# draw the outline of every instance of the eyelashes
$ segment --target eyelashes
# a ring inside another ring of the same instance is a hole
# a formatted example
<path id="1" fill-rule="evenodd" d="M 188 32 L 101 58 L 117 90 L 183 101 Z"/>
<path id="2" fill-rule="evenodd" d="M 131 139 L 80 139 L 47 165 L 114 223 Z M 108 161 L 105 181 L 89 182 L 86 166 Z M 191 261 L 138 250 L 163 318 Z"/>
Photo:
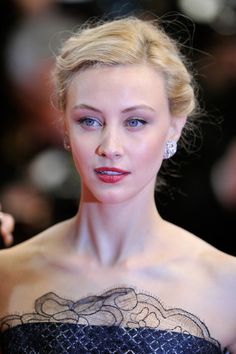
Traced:
<path id="1" fill-rule="evenodd" d="M 101 127 L 105 124 L 96 118 L 90 117 L 83 117 L 78 120 L 78 123 L 85 128 L 92 129 L 96 129 Z M 125 127 L 133 129 L 138 128 L 139 128 L 149 123 L 145 120 L 141 118 L 137 117 L 133 117 L 125 120 L 123 124 Z"/>
<path id="2" fill-rule="evenodd" d="M 143 126 L 147 124 L 147 121 L 144 120 L 140 118 L 131 118 L 127 120 L 126 119 L 125 126 L 127 126 L 131 128 L 137 128 Z"/>
<path id="3" fill-rule="evenodd" d="M 79 119 L 78 122 L 80 125 L 88 128 L 94 128 L 101 127 L 102 125 L 102 123 L 98 120 L 94 118 L 90 117 L 83 117 Z"/>

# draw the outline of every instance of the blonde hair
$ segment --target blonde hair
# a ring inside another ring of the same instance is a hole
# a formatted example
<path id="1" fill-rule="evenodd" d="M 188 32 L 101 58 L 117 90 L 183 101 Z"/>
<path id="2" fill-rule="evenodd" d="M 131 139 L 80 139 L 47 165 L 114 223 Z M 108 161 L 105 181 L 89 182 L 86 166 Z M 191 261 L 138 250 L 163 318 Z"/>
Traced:
<path id="1" fill-rule="evenodd" d="M 61 111 L 65 111 L 66 107 L 67 94 L 68 88 L 75 74 L 79 71 L 93 66 L 106 65 L 148 64 L 164 75 L 170 111 L 173 116 L 188 116 L 192 114 L 196 106 L 193 81 L 192 75 L 188 69 L 184 58 L 180 52 L 175 41 L 166 34 L 155 21 L 146 21 L 133 17 L 126 17 L 128 18 L 119 19 L 89 27 L 84 27 L 70 37 L 64 44 L 59 54 L 56 59 L 56 64 L 54 74 L 56 91 L 57 105 Z"/>

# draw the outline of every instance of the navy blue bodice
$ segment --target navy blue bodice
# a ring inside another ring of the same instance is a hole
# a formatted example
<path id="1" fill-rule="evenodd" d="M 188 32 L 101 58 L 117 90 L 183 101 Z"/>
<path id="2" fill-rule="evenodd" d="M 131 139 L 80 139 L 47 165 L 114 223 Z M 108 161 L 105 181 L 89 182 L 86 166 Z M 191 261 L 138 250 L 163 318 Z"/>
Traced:
<path id="1" fill-rule="evenodd" d="M 220 354 L 221 350 L 214 344 L 204 339 L 187 334 L 148 328 L 124 328 L 113 326 L 102 326 L 80 325 L 68 323 L 28 323 L 11 328 L 5 331 L 2 336 L 2 346 L 3 354 L 62 354 L 67 353 L 74 354 L 78 353 L 85 354 L 112 354 L 179 354 Z"/>

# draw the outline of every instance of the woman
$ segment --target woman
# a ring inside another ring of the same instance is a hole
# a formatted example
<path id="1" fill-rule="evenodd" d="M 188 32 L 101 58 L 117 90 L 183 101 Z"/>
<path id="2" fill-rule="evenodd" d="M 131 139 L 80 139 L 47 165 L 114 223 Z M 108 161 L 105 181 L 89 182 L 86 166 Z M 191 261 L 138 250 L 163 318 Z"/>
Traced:
<path id="1" fill-rule="evenodd" d="M 63 114 L 63 119 L 66 149 L 71 151 L 75 165 L 81 178 L 81 198 L 77 215 L 71 219 L 58 224 L 26 242 L 7 250 L 2 251 L 0 257 L 1 283 L 2 353 L 215 353 L 222 353 L 226 346 L 232 353 L 236 353 L 236 261 L 234 257 L 223 253 L 186 231 L 162 219 L 157 210 L 154 200 L 156 177 L 163 160 L 173 155 L 187 119 L 194 111 L 195 99 L 192 78 L 176 45 L 158 26 L 135 18 L 126 18 L 87 28 L 74 35 L 65 43 L 57 60 L 55 74 L 58 105 Z"/>

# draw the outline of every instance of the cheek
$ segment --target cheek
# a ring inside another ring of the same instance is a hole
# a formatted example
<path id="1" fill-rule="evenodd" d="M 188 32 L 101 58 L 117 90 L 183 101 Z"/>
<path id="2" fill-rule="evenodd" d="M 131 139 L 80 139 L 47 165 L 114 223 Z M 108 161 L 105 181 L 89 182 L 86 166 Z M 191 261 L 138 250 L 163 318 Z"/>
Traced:
<path id="1" fill-rule="evenodd" d="M 165 136 L 161 137 L 159 137 L 157 135 L 151 136 L 146 140 L 145 139 L 146 143 L 139 145 L 139 151 L 140 161 L 143 161 L 144 165 L 149 166 L 150 166 L 150 168 L 157 166 L 159 166 L 162 161 L 163 157 L 163 152 L 165 140 Z"/>
<path id="2" fill-rule="evenodd" d="M 78 172 L 81 176 L 83 174 L 83 170 L 88 164 L 90 160 L 91 162 L 91 154 L 92 148 L 88 142 L 88 140 L 86 141 L 84 141 L 84 139 L 77 138 L 79 139 L 71 139 L 71 144 L 72 156 Z"/>

